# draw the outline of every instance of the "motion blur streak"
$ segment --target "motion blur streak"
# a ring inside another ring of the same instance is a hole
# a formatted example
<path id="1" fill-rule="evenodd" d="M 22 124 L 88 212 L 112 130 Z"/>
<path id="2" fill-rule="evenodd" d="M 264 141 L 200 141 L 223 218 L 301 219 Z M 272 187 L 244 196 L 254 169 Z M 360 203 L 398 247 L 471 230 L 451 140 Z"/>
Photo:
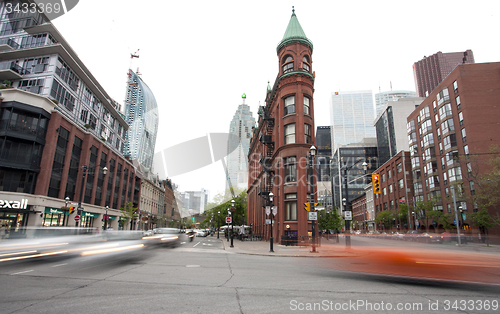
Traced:
<path id="1" fill-rule="evenodd" d="M 326 267 L 359 273 L 366 273 L 434 280 L 491 284 L 498 285 L 500 281 L 500 254 L 484 253 L 446 249 L 428 248 L 376 247 L 371 246 L 365 247 L 359 246 L 349 250 L 339 250 L 345 252 L 345 256 L 341 259 L 330 260 Z M 338 247 L 335 251 L 339 253 Z"/>
<path id="2" fill-rule="evenodd" d="M 67 251 L 60 251 L 58 252 L 51 252 L 38 254 L 25 256 L 15 257 L 0 259 L 0 262 L 10 261 L 17 260 L 32 258 L 42 257 L 45 256 L 49 256 L 67 253 Z"/>
<path id="3" fill-rule="evenodd" d="M 127 246 L 123 247 L 119 247 L 111 249 L 105 249 L 90 251 L 82 252 L 81 256 L 86 256 L 100 254 L 111 253 L 123 251 L 127 250 L 136 249 L 144 247 L 144 244 L 138 244 L 136 245 Z"/>
<path id="4" fill-rule="evenodd" d="M 27 254 L 34 253 L 38 252 L 35 250 L 31 250 L 33 251 L 26 251 L 18 252 L 10 253 L 0 254 L 0 256 L 9 256 L 16 255 Z"/>
<path id="5" fill-rule="evenodd" d="M 178 236 L 173 236 L 171 237 L 165 237 L 161 238 L 161 241 L 166 241 L 178 239 Z"/>

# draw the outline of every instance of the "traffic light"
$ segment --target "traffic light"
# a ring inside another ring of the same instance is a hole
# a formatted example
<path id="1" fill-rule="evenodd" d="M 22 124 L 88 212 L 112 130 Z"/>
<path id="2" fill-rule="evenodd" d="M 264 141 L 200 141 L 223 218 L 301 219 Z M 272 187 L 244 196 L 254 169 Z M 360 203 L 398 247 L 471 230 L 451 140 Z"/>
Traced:
<path id="1" fill-rule="evenodd" d="M 72 205 L 69 209 L 69 214 L 72 214 L 74 211 L 75 209 Z"/>
<path id="2" fill-rule="evenodd" d="M 312 205 L 308 202 L 306 202 L 305 204 L 304 202 L 304 207 L 305 205 L 304 209 L 309 212 L 310 210 L 311 212 L 311 206 L 309 205 Z"/>
<path id="3" fill-rule="evenodd" d="M 379 174 L 372 174 L 372 178 L 373 192 L 375 194 L 379 194 L 381 193 L 380 186 L 379 178 Z"/>

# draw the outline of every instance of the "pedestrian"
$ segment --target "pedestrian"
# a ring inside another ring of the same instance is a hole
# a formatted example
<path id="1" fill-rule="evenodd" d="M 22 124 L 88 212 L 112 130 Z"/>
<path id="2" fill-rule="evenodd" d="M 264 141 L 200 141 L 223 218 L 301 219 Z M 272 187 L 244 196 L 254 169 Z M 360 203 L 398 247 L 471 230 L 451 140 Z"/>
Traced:
<path id="1" fill-rule="evenodd" d="M 0 228 L 0 238 L 2 241 L 5 237 L 6 233 L 6 226 L 4 225 L 3 224 Z"/>

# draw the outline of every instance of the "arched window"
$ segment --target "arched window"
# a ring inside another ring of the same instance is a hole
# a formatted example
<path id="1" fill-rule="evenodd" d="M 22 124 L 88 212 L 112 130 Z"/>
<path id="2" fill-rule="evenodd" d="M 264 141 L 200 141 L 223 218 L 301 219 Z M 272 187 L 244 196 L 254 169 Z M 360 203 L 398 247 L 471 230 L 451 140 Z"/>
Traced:
<path id="1" fill-rule="evenodd" d="M 294 61 L 292 56 L 289 55 L 284 58 L 285 60 L 283 63 L 282 70 L 283 68 L 283 74 L 293 71 L 294 65 Z"/>
<path id="2" fill-rule="evenodd" d="M 304 56 L 302 60 L 303 61 L 302 64 L 302 69 L 305 71 L 310 72 L 310 64 L 308 56 Z"/>

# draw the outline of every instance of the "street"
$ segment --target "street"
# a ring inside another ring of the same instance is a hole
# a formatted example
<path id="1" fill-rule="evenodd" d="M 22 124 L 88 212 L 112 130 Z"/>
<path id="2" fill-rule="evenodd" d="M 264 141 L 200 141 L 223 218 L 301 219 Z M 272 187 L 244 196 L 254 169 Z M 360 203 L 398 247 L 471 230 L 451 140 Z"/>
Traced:
<path id="1" fill-rule="evenodd" d="M 500 286 L 404 278 L 395 276 L 367 274 L 334 269 L 346 257 L 326 257 L 322 258 L 275 256 L 251 254 L 240 254 L 232 252 L 224 242 L 224 238 L 208 237 L 195 237 L 193 243 L 184 238 L 180 246 L 174 249 L 164 248 L 142 251 L 135 255 L 90 256 L 65 259 L 51 259 L 1 264 L 0 272 L 1 279 L 0 290 L 1 313 L 270 313 L 311 312 L 356 312 L 367 313 L 376 312 L 435 313 L 497 313 L 500 296 Z M 362 243 L 353 238 L 353 245 Z M 241 241 L 235 241 L 235 246 L 239 246 Z"/>

